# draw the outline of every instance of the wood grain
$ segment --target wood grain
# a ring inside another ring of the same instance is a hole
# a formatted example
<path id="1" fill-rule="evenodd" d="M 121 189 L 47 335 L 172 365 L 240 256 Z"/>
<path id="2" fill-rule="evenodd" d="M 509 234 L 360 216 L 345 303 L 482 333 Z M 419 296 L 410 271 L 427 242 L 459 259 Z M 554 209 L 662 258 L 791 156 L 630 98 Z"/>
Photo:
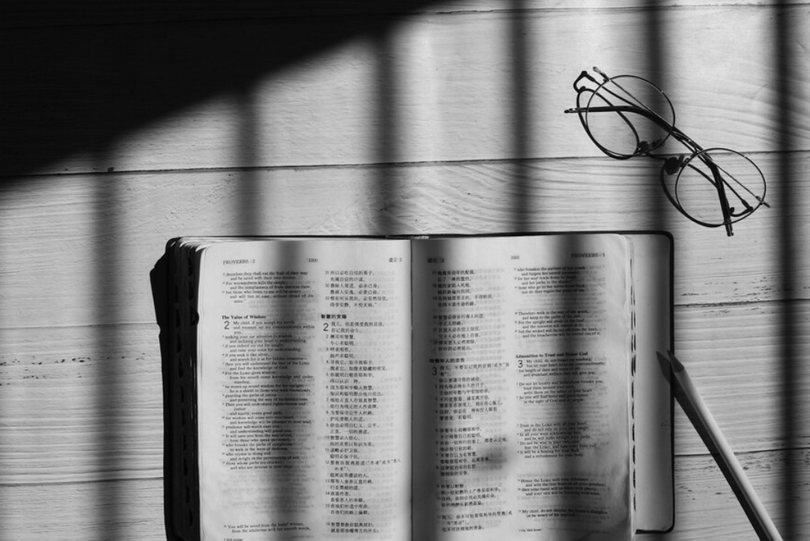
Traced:
<path id="1" fill-rule="evenodd" d="M 34 485 L 0 486 L 0 500 L 3 516 L 2 539 L 22 541 L 39 540 L 59 531 L 59 540 L 92 541 L 110 539 L 125 541 L 157 541 L 164 538 L 162 518 L 162 481 L 158 479 L 136 479 L 111 482 L 57 484 L 45 487 Z M 664 534 L 641 534 L 636 538 L 640 541 L 693 541 L 697 539 L 725 539 L 743 541 L 757 539 L 728 485 L 713 460 L 705 456 L 687 456 L 676 462 L 676 526 L 672 532 Z M 741 462 L 778 528 L 784 530 L 786 526 L 784 512 L 786 494 L 804 493 L 810 481 L 807 474 L 810 461 L 807 450 L 743 454 Z M 795 539 L 806 538 L 810 532 L 810 518 L 803 512 L 794 525 Z M 784 473 L 799 466 L 800 474 L 785 481 Z"/>
<path id="2" fill-rule="evenodd" d="M 9 0 L 0 7 L 0 27 L 21 27 L 66 26 L 82 24 L 145 24 L 170 21 L 198 21 L 232 19 L 257 19 L 303 17 L 328 17 L 338 15 L 368 16 L 373 14 L 393 16 L 412 13 L 483 12 L 493 11 L 566 10 L 610 11 L 630 9 L 656 9 L 654 4 L 640 0 L 616 0 L 607 5 L 599 0 L 523 0 L 507 2 L 496 0 L 447 0 L 439 2 L 430 2 L 422 0 L 400 0 L 382 3 L 371 0 L 277 0 L 270 3 L 259 0 L 233 0 L 226 4 L 212 0 L 195 1 L 193 10 L 181 1 L 123 1 L 112 4 L 98 0 L 81 0 L 56 9 L 47 2 L 29 2 L 25 0 Z M 766 2 L 755 0 L 738 0 L 733 3 L 738 6 L 772 7 L 778 5 L 799 5 L 807 3 L 801 0 L 770 0 Z M 678 0 L 670 2 L 664 8 L 717 6 L 715 0 Z"/>
<path id="3" fill-rule="evenodd" d="M 642 160 L 619 162 L 606 158 L 481 162 L 381 167 L 327 167 L 82 175 L 37 178 L 0 187 L 0 255 L 5 255 L 5 274 L 0 278 L 9 308 L 0 315 L 0 326 L 11 327 L 144 323 L 154 320 L 147 275 L 169 238 L 182 235 L 289 234 L 403 234 L 581 230 L 668 229 L 675 237 L 677 269 L 675 291 L 676 304 L 722 304 L 810 298 L 810 279 L 805 271 L 810 263 L 810 253 L 799 246 L 784 246 L 780 231 L 787 209 L 779 206 L 785 188 L 790 188 L 795 235 L 805 239 L 810 227 L 810 188 L 804 181 L 785 186 L 777 174 L 781 155 L 753 154 L 771 181 L 768 195 L 774 206 L 762 209 L 738 225 L 735 237 L 691 224 L 667 202 L 658 183 L 656 163 Z M 797 270 L 786 275 L 779 256 L 787 250 Z M 790 157 L 804 170 L 810 168 L 810 152 Z"/>
<path id="4" fill-rule="evenodd" d="M 595 65 L 614 75 L 629 73 L 651 78 L 669 94 L 675 105 L 679 127 L 705 147 L 731 147 L 743 151 L 772 151 L 787 129 L 805 150 L 810 140 L 810 103 L 797 99 L 790 109 L 791 126 L 774 121 L 782 76 L 790 89 L 804 88 L 810 75 L 802 49 L 810 37 L 810 13 L 800 5 L 786 7 L 709 5 L 684 9 L 547 10 L 422 12 L 382 20 L 372 16 L 313 17 L 138 25 L 60 26 L 30 32 L 27 28 L 11 29 L 0 35 L 0 45 L 17 51 L 8 68 L 15 85 L 5 89 L 3 140 L 8 157 L 0 165 L 0 174 L 359 164 L 585 156 L 597 154 L 574 116 L 561 113 L 576 103 L 572 83 L 581 71 Z M 785 11 L 795 34 L 781 51 L 777 14 Z M 798 61 L 787 74 L 773 71 L 778 58 L 793 54 Z M 654 61 L 646 54 L 658 51 L 661 58 Z"/>
<path id="5" fill-rule="evenodd" d="M 160 358 L 155 324 L 9 329 L 0 331 L 0 411 L 4 412 L 0 429 L 0 485 L 106 481 L 111 479 L 157 477 L 161 475 L 162 438 Z M 783 303 L 761 303 L 716 307 L 683 307 L 676 310 L 676 349 L 695 379 L 734 450 L 741 452 L 769 451 L 784 448 L 783 370 L 780 350 L 784 337 L 777 329 L 785 308 Z M 798 393 L 792 405 L 791 422 L 802 427 L 810 426 L 810 371 L 795 360 Z M 676 456 L 687 456 L 706 453 L 705 447 L 680 409 L 675 416 Z M 802 352 L 810 346 L 810 333 L 806 332 L 791 338 Z M 810 448 L 810 434 L 803 429 L 792 444 Z M 798 308 L 798 318 L 810 321 L 810 303 L 802 302 Z"/>
<path id="6" fill-rule="evenodd" d="M 810 539 L 810 519 L 802 506 L 810 496 L 810 369 L 804 359 L 810 346 L 810 186 L 810 71 L 805 51 L 810 42 L 808 2 L 679 0 L 662 5 L 636 1 L 559 0 L 347 2 L 340 0 L 197 2 L 193 11 L 176 0 L 113 3 L 84 0 L 56 10 L 44 3 L 12 1 L 0 5 L 0 47 L 7 52 L 0 94 L 0 477 L 0 539 L 162 539 L 162 376 L 148 274 L 169 238 L 183 235 L 400 234 L 583 230 L 666 229 L 675 237 L 675 347 L 781 530 L 792 539 Z M 561 111 L 573 105 L 575 76 L 595 64 L 611 74 L 632 73 L 650 78 L 664 88 L 676 107 L 678 126 L 704 146 L 729 146 L 754 158 L 768 179 L 768 207 L 737 225 L 734 238 L 690 224 L 670 206 L 660 190 L 657 163 L 638 159 L 620 163 L 600 156 L 576 118 Z M 642 540 L 754 539 L 753 531 L 697 433 L 679 409 L 675 415 L 677 527 L 669 534 L 639 536 Z"/>

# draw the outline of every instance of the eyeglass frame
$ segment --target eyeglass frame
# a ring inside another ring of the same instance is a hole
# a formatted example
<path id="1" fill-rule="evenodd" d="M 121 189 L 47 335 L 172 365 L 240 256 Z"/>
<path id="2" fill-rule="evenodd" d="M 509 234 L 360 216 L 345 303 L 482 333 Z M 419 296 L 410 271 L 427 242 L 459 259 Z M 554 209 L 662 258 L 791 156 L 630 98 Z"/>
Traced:
<path id="1" fill-rule="evenodd" d="M 766 185 L 764 176 L 759 168 L 751 159 L 736 151 L 725 148 L 703 148 L 675 126 L 675 111 L 671 101 L 663 90 L 648 80 L 634 75 L 622 75 L 610 77 L 595 66 L 593 70 L 603 77 L 604 81 L 600 82 L 584 69 L 572 85 L 577 93 L 577 108 L 566 109 L 563 113 L 577 113 L 583 127 L 589 137 L 599 149 L 609 157 L 616 159 L 627 159 L 638 156 L 644 156 L 665 160 L 660 173 L 662 186 L 668 199 L 685 217 L 702 226 L 711 228 L 724 226 L 728 236 L 733 236 L 732 224 L 748 217 L 761 206 L 770 207 L 765 201 Z M 677 186 L 674 196 L 666 186 L 664 174 L 673 174 L 677 171 L 683 171 L 696 157 L 710 169 L 713 178 L 692 167 L 717 189 L 723 220 L 720 224 L 702 221 L 689 214 L 680 203 L 677 194 Z M 589 112 L 616 112 L 628 125 L 636 136 L 637 145 L 632 154 L 624 154 L 611 150 L 600 143 L 590 130 L 587 119 Z M 727 151 L 741 156 L 751 163 L 762 179 L 763 192 L 760 197 L 735 179 L 738 184 L 757 200 L 757 204 L 753 207 L 721 175 L 721 169 L 709 155 L 710 151 Z M 665 99 L 672 113 L 672 121 L 669 122 L 621 86 L 614 79 L 627 78 L 637 79 L 651 86 Z M 635 113 L 644 116 L 666 131 L 665 136 L 651 143 L 639 140 L 638 132 L 624 113 Z M 666 157 L 652 154 L 654 150 L 662 146 L 671 136 L 692 152 L 686 160 L 683 155 Z M 727 186 L 746 208 L 737 214 L 729 204 L 726 192 Z M 634 105 L 627 99 L 604 87 L 611 82 L 641 106 Z M 603 88 L 608 95 L 614 96 L 629 105 L 614 105 L 600 93 Z M 590 103 L 597 94 L 608 106 L 591 107 Z M 585 107 L 580 106 L 581 97 L 586 91 L 591 94 Z M 594 89 L 579 82 L 586 79 L 597 85 Z"/>

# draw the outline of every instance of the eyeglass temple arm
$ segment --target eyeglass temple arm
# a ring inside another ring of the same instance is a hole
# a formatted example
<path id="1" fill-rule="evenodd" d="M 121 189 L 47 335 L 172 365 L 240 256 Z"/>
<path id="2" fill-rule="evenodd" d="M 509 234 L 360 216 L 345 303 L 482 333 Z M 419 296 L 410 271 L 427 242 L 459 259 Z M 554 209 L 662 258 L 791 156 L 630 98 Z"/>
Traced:
<path id="1" fill-rule="evenodd" d="M 659 115 L 647 109 L 635 106 L 625 105 L 603 106 L 579 107 L 566 109 L 563 113 L 598 113 L 602 112 L 625 113 L 636 113 L 646 117 L 653 121 L 661 127 L 668 131 L 672 131 L 676 128 Z"/>

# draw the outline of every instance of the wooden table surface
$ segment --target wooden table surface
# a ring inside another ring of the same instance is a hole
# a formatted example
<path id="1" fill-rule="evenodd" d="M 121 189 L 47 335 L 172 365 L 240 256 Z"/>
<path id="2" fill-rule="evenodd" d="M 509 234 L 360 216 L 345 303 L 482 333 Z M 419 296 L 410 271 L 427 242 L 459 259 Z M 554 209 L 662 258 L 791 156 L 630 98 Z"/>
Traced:
<path id="1" fill-rule="evenodd" d="M 786 540 L 810 539 L 810 258 L 808 251 L 810 140 L 810 4 L 803 2 L 678 0 L 649 6 L 633 0 L 501 0 L 357 2 L 317 1 L 197 3 L 192 11 L 177 0 L 109 3 L 84 0 L 55 12 L 36 2 L 7 2 L 0 9 L 3 80 L 0 91 L 0 539 L 155 540 L 163 538 L 161 378 L 159 344 L 147 275 L 169 238 L 182 235 L 398 234 L 627 229 L 666 229 L 675 238 L 675 321 L 677 350 Z M 768 180 L 767 208 L 738 224 L 733 237 L 689 223 L 667 202 L 659 185 L 657 163 L 641 158 L 617 162 L 598 153 L 575 117 L 561 112 L 574 104 L 573 80 L 594 64 L 610 74 L 644 75 L 664 88 L 674 104 L 679 127 L 702 145 L 739 149 L 757 162 Z M 676 527 L 670 534 L 640 536 L 643 540 L 752 539 L 757 538 L 717 465 L 681 410 L 676 411 Z"/>

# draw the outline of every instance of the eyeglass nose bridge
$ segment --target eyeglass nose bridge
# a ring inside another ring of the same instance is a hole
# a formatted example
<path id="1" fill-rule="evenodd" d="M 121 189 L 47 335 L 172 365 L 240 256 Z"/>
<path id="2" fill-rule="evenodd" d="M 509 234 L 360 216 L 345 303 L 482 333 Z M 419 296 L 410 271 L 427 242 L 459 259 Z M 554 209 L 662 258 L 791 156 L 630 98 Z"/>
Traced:
<path id="1" fill-rule="evenodd" d="M 670 175 L 676 174 L 683 167 L 685 160 L 685 154 L 681 154 L 676 157 L 674 156 L 667 158 L 664 163 L 663 168 L 664 172 Z"/>
<path id="2" fill-rule="evenodd" d="M 586 84 L 579 84 L 583 79 L 587 79 L 598 87 L 601 83 L 588 73 L 587 71 L 583 70 L 573 83 L 573 88 L 578 94 L 585 91 L 589 91 L 594 92 L 594 89 L 589 88 Z"/>

